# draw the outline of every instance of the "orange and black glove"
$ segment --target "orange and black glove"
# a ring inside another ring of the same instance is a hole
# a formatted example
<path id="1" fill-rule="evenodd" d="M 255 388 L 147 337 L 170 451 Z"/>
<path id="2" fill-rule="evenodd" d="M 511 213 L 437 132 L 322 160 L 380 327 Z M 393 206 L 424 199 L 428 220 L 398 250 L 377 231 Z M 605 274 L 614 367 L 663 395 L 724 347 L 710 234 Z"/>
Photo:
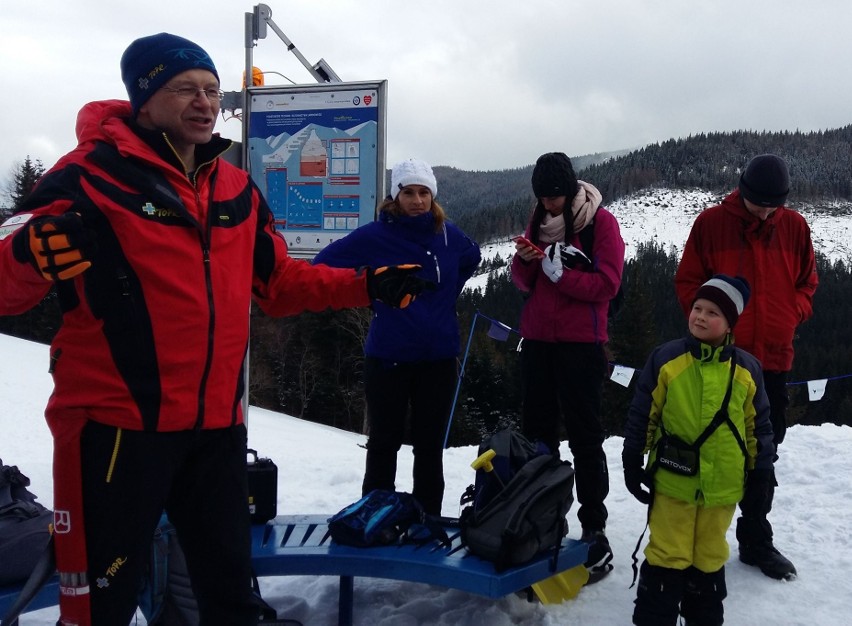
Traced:
<path id="1" fill-rule="evenodd" d="M 367 267 L 367 289 L 370 298 L 380 301 L 390 306 L 398 308 L 406 308 L 425 289 L 435 289 L 435 284 L 413 275 L 420 270 L 422 266 L 415 264 L 405 264 L 403 265 L 384 266 L 375 269 Z"/>
<path id="2" fill-rule="evenodd" d="M 70 212 L 57 216 L 45 216 L 32 219 L 16 234 L 13 246 L 16 259 L 22 262 L 29 262 L 45 279 L 54 281 L 71 279 L 91 267 L 91 260 L 97 249 L 94 231 L 85 227 L 79 214 Z"/>

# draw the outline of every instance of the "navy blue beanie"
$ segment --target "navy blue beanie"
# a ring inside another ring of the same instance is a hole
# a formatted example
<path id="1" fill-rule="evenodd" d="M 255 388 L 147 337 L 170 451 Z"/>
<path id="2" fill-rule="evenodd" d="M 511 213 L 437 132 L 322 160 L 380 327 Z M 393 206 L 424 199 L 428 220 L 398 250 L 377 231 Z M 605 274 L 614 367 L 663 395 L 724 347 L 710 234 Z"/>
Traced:
<path id="1" fill-rule="evenodd" d="M 137 39 L 130 44 L 122 56 L 120 63 L 122 80 L 125 84 L 132 107 L 134 116 L 148 99 L 170 79 L 186 70 L 203 69 L 212 72 L 218 81 L 219 77 L 212 60 L 202 48 L 190 40 L 167 33 L 161 33 Z"/>

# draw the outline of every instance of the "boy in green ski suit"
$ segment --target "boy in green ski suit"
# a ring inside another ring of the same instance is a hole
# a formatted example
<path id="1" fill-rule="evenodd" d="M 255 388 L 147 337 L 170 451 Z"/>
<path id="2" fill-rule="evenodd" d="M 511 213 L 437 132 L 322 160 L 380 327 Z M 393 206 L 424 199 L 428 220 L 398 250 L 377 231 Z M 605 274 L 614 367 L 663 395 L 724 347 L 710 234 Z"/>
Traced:
<path id="1" fill-rule="evenodd" d="M 626 423 L 623 462 L 626 487 L 638 500 L 650 506 L 649 521 L 650 537 L 641 568 L 633 618 L 634 625 L 674 626 L 680 613 L 689 626 L 713 626 L 723 623 L 723 600 L 726 596 L 724 566 L 730 553 L 726 535 L 747 480 L 756 480 L 773 471 L 774 453 L 773 435 L 760 364 L 753 356 L 733 345 L 732 330 L 749 299 L 750 289 L 745 280 L 717 274 L 697 290 L 688 319 L 689 336 L 660 345 L 652 352 L 640 376 Z M 646 451 L 649 455 L 647 469 L 643 461 Z"/>

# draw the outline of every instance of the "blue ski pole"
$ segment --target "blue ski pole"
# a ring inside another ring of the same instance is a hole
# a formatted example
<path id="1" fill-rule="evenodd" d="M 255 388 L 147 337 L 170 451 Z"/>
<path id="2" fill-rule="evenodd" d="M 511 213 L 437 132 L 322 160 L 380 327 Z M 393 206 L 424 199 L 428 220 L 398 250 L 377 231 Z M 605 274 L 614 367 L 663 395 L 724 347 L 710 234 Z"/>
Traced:
<path id="1" fill-rule="evenodd" d="M 450 431 L 455 410 L 462 381 L 465 373 L 465 369 L 471 343 L 475 328 L 476 322 L 480 314 L 477 309 L 472 320 L 466 347 L 461 366 L 452 406 L 447 425 L 443 447 L 446 449 L 447 447 Z"/>

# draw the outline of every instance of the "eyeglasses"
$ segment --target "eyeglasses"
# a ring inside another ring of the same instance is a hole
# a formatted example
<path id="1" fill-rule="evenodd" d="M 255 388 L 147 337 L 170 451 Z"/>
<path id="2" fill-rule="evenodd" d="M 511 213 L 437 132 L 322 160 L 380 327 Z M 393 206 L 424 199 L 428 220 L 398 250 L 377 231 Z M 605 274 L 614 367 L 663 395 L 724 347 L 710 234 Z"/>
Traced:
<path id="1" fill-rule="evenodd" d="M 160 88 L 175 94 L 179 98 L 187 100 L 195 99 L 199 93 L 203 93 L 210 102 L 217 102 L 222 100 L 224 96 L 224 91 L 216 88 L 204 88 L 189 86 L 176 88 L 165 86 Z"/>

